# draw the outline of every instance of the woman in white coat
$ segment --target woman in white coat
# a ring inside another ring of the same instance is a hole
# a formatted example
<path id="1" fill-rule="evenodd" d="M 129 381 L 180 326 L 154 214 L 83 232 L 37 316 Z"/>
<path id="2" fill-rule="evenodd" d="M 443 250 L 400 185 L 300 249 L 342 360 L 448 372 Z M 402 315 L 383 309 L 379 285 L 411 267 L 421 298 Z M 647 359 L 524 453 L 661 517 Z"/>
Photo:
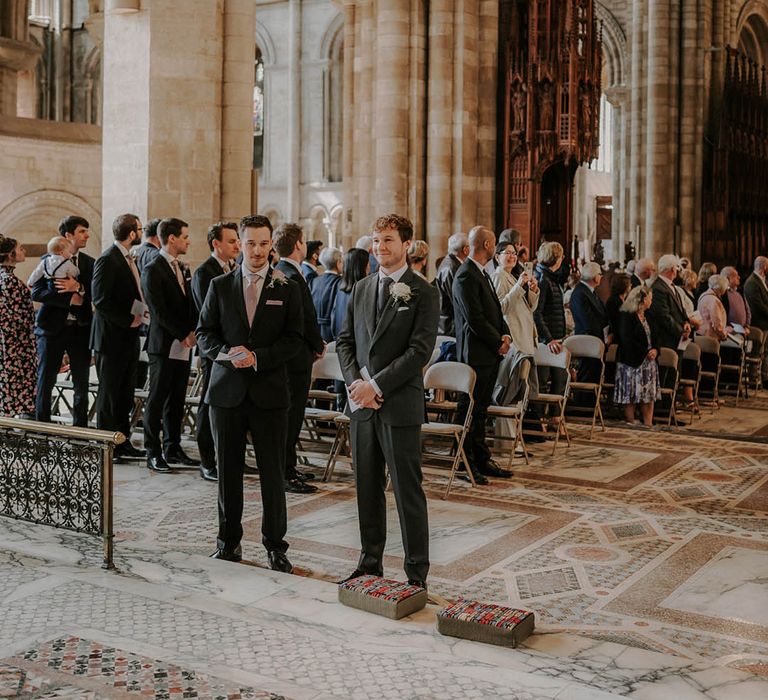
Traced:
<path id="1" fill-rule="evenodd" d="M 511 353 L 528 356 L 535 356 L 538 339 L 533 313 L 539 302 L 539 287 L 534 276 L 523 270 L 517 279 L 511 274 L 517 263 L 517 250 L 510 242 L 502 242 L 496 246 L 496 259 L 498 264 L 492 278 L 504 317 L 508 325 L 512 339 Z M 530 396 L 534 397 L 538 391 L 538 383 L 535 365 L 532 364 L 528 382 L 530 389 Z M 497 430 L 499 435 L 510 435 L 513 425 L 510 421 L 497 421 Z M 506 361 L 502 363 L 502 371 L 509 371 L 505 368 L 514 367 L 511 377 L 520 365 L 513 358 L 511 364 Z"/>

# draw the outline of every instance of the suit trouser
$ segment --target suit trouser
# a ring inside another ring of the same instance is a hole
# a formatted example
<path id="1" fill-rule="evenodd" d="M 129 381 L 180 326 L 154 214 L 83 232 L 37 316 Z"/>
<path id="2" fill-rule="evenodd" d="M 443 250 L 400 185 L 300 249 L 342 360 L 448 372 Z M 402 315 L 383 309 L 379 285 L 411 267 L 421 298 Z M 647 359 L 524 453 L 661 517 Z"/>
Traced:
<path id="1" fill-rule="evenodd" d="M 166 454 L 180 447 L 182 425 L 186 393 L 191 362 L 171 359 L 159 354 L 149 354 L 149 372 L 150 382 L 148 394 L 144 407 L 144 444 L 148 457 L 161 457 L 161 441 L 160 436 L 161 424 L 163 433 L 162 450 Z"/>
<path id="2" fill-rule="evenodd" d="M 492 402 L 492 396 L 498 373 L 499 361 L 491 365 L 475 366 L 476 378 L 473 394 L 474 403 L 471 423 L 468 433 L 465 451 L 468 460 L 473 470 L 481 470 L 485 468 L 491 458 L 491 453 L 486 441 L 486 427 L 488 408 Z M 469 405 L 469 396 L 461 393 L 457 406 L 459 422 L 464 422 Z"/>
<path id="3" fill-rule="evenodd" d="M 205 399 L 210 379 L 211 363 L 207 358 L 201 358 L 202 385 L 201 398 L 198 409 L 196 420 L 196 438 L 200 457 L 201 465 L 205 468 L 209 469 L 216 466 L 216 462 L 215 447 L 211 428 L 210 415 L 210 408 Z"/>
<path id="4" fill-rule="evenodd" d="M 52 395 L 64 354 L 67 353 L 69 357 L 74 397 L 72 409 L 73 426 L 87 427 L 89 394 L 88 390 L 91 355 L 89 344 L 90 327 L 67 324 L 58 334 L 37 336 L 38 359 L 38 375 L 36 405 L 36 420 L 50 423 Z"/>
<path id="5" fill-rule="evenodd" d="M 139 352 L 139 344 L 138 333 L 131 333 L 120 348 L 106 352 L 96 352 L 96 365 L 99 382 L 96 404 L 97 408 L 97 425 L 99 429 L 122 432 L 128 440 L 131 434 L 130 425 L 130 415 L 134 405 L 135 378 Z"/>
<path id="6" fill-rule="evenodd" d="M 383 559 L 386 537 L 385 464 L 389 468 L 399 519 L 405 556 L 404 569 L 408 579 L 426 580 L 429 569 L 429 536 L 426 498 L 422 486 L 421 455 L 421 429 L 419 425 L 399 427 L 384 423 L 377 412 L 368 420 L 351 420 L 351 443 L 356 482 L 358 513 L 361 538 L 361 554 L 357 568 L 364 572 L 381 575 L 383 568 Z"/>
<path id="7" fill-rule="evenodd" d="M 301 372 L 289 372 L 289 387 L 291 404 L 288 415 L 288 422 L 286 446 L 285 473 L 287 478 L 291 478 L 291 473 L 295 471 L 297 463 L 297 454 L 296 447 L 303 424 L 306 407 L 311 384 L 312 361 Z"/>
<path id="8" fill-rule="evenodd" d="M 267 550 L 287 551 L 288 545 L 284 539 L 287 528 L 287 515 L 283 476 L 284 470 L 284 450 L 287 427 L 287 409 L 258 409 L 247 396 L 239 406 L 232 408 L 210 406 L 210 415 L 218 465 L 218 500 L 219 528 L 217 542 L 219 548 L 232 551 L 240 542 L 243 534 L 242 524 L 243 500 L 243 467 L 245 459 L 246 435 L 249 429 L 259 469 L 262 504 L 262 542 Z"/>

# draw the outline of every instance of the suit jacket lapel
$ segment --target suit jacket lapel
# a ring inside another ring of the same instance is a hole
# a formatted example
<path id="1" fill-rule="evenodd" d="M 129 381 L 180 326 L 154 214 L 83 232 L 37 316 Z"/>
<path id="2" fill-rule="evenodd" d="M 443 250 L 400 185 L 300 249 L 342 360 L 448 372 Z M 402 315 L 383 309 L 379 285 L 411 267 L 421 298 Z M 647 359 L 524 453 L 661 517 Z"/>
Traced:
<path id="1" fill-rule="evenodd" d="M 234 298 L 234 304 L 244 326 L 248 327 L 247 314 L 245 303 L 243 285 L 244 282 L 241 268 L 237 267 L 233 273 L 230 282 L 232 286 Z"/>
<path id="2" fill-rule="evenodd" d="M 378 288 L 378 272 L 367 278 L 362 302 L 365 310 L 365 322 L 370 338 L 374 336 L 376 328 L 377 294 Z"/>
<path id="3" fill-rule="evenodd" d="M 390 297 L 376 326 L 371 342 L 371 346 L 383 335 L 393 320 L 398 311 L 399 305 L 397 301 L 392 297 Z M 409 267 L 399 280 L 400 283 L 404 283 L 410 285 L 413 277 L 413 273 Z M 376 279 L 377 285 L 376 289 L 378 289 L 378 279 Z"/>
<path id="4" fill-rule="evenodd" d="M 263 282 L 256 311 L 255 311 L 252 323 L 249 330 L 249 335 L 252 334 L 255 327 L 265 307 L 266 301 L 270 291 L 270 285 L 273 273 L 271 267 L 267 266 L 267 272 Z M 244 296 L 241 294 L 243 301 L 243 307 L 245 308 Z"/>

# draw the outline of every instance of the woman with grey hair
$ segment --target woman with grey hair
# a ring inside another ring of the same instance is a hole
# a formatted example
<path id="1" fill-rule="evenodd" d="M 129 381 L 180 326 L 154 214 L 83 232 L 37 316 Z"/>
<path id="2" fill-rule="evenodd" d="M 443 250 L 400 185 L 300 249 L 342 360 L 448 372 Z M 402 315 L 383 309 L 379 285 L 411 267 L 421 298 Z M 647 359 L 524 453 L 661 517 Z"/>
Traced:
<path id="1" fill-rule="evenodd" d="M 714 338 L 718 340 L 724 340 L 733 330 L 727 323 L 727 315 L 721 300 L 728 288 L 728 280 L 720 274 L 713 274 L 708 279 L 708 290 L 699 297 L 697 309 L 701 317 L 701 322 L 696 334 Z"/>
<path id="2" fill-rule="evenodd" d="M 617 334 L 618 350 L 614 392 L 614 403 L 623 405 L 626 422 L 633 424 L 635 420 L 635 406 L 639 405 L 643 424 L 648 427 L 652 427 L 654 403 L 661 398 L 659 372 L 657 361 L 658 351 L 654 346 L 650 327 L 645 317 L 646 312 L 652 303 L 653 293 L 647 286 L 641 285 L 631 290 L 621 307 Z"/>

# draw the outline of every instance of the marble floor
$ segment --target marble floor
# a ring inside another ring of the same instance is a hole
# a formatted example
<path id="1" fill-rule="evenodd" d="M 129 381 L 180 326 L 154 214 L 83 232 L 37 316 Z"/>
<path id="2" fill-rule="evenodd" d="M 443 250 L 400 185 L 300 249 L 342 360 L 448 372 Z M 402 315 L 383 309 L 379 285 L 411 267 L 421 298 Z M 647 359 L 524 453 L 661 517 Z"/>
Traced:
<path id="1" fill-rule="evenodd" d="M 768 445 L 754 440 L 672 431 L 611 428 L 588 441 L 583 427 L 573 425 L 574 443 L 551 457 L 549 449 L 534 445 L 530 466 L 515 459 L 515 478 L 476 488 L 458 482 L 448 500 L 441 500 L 445 477 L 426 476 L 432 535 L 430 591 L 443 598 L 469 597 L 534 610 L 537 631 L 516 651 L 440 636 L 435 629 L 436 604 L 397 623 L 339 605 L 333 581 L 354 569 L 358 544 L 354 492 L 349 468 L 343 467 L 315 495 L 288 495 L 290 556 L 297 570 L 293 577 L 268 571 L 260 540 L 259 478 L 246 477 L 244 564 L 208 560 L 215 536 L 216 488 L 188 470 L 160 476 L 138 466 L 116 466 L 116 572 L 100 570 L 100 543 L 92 537 L 0 517 L 0 697 L 313 698 L 607 698 L 612 697 L 741 700 L 768 698 Z M 402 553 L 397 520 L 392 509 L 384 574 L 401 577 Z"/>

